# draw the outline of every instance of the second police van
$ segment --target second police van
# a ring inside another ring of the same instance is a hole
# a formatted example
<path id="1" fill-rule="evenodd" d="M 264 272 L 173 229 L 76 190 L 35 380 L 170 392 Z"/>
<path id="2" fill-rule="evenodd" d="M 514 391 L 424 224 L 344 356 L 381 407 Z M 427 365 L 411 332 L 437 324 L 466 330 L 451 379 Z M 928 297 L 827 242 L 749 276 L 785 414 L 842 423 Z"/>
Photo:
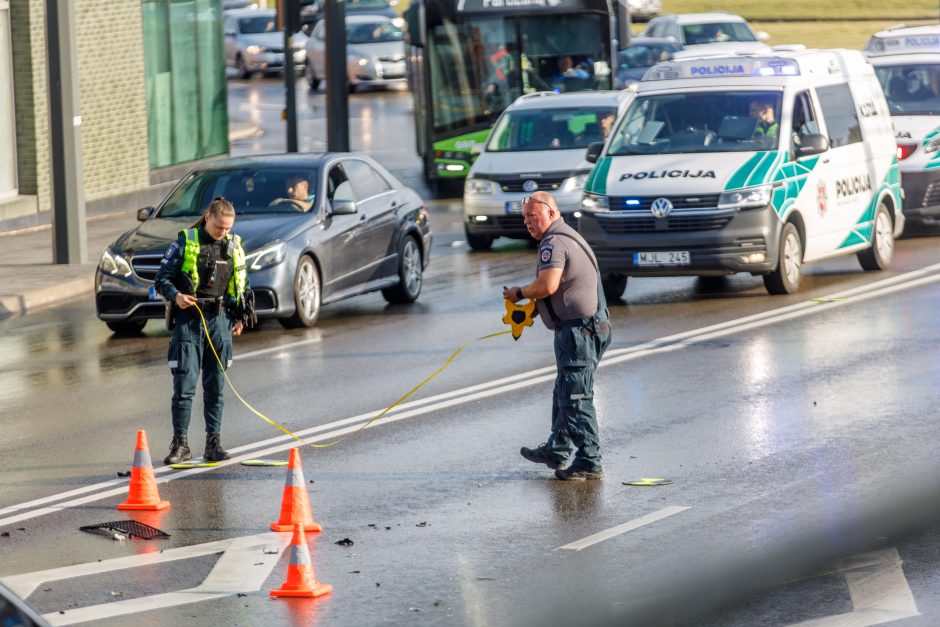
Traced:
<path id="1" fill-rule="evenodd" d="M 864 51 L 869 58 L 883 87 L 895 127 L 904 193 L 904 212 L 909 222 L 934 223 L 940 220 L 940 25 L 916 27 L 898 27 L 877 33 L 871 37 Z"/>
<path id="2" fill-rule="evenodd" d="M 788 50 L 761 55 L 699 58 L 657 64 L 646 73 L 630 106 L 621 114 L 606 144 L 589 146 L 588 159 L 597 161 L 585 185 L 579 229 L 597 254 L 606 293 L 615 299 L 623 294 L 628 276 L 721 275 L 743 272 L 761 275 L 770 294 L 792 293 L 799 288 L 803 264 L 854 252 L 865 270 L 885 269 L 891 262 L 895 237 L 901 233 L 904 223 L 895 139 L 885 98 L 872 68 L 861 52 L 845 50 Z"/>

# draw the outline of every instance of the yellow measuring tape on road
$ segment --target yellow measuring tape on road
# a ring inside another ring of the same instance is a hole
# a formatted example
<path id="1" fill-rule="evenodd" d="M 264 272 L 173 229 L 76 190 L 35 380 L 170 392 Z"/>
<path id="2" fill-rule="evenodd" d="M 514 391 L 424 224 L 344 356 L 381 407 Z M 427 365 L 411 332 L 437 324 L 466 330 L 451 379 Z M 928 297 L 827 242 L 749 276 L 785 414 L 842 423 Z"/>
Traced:
<path id="1" fill-rule="evenodd" d="M 466 347 L 475 342 L 506 335 L 511 333 L 516 340 L 523 331 L 516 321 L 512 319 L 512 312 L 517 306 L 507 301 L 507 316 L 503 319 L 514 328 L 510 331 L 503 331 L 487 334 L 465 343 L 455 350 L 441 366 L 429 376 L 385 409 L 363 424 L 359 428 L 343 437 L 328 443 L 309 443 L 278 423 L 272 420 L 249 404 L 240 394 L 230 379 L 211 338 L 211 334 L 202 310 L 197 303 L 193 305 L 199 314 L 211 349 L 227 383 L 240 402 L 253 413 L 266 422 L 302 444 L 316 448 L 326 448 L 336 445 L 350 436 L 357 434 L 384 416 L 445 370 Z M 527 312 L 531 317 L 531 309 L 526 306 L 522 306 Z"/>

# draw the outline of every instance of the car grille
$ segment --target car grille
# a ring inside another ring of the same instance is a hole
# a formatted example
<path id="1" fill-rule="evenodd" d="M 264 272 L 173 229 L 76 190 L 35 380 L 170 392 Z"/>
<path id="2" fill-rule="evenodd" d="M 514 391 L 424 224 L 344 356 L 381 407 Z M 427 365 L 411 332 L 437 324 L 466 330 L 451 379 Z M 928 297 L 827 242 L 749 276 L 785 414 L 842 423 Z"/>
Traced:
<path id="1" fill-rule="evenodd" d="M 732 216 L 722 215 L 684 216 L 671 216 L 664 218 L 655 218 L 651 216 L 632 217 L 606 216 L 601 214 L 597 216 L 600 224 L 605 231 L 610 234 L 620 234 L 647 233 L 664 231 L 681 232 L 704 231 L 718 230 L 724 227 L 730 220 Z"/>
<path id="2" fill-rule="evenodd" d="M 265 289 L 257 289 L 253 291 L 255 302 L 255 309 L 257 313 L 262 313 L 273 312 L 277 307 L 277 300 L 276 296 L 272 291 Z"/>
<path id="3" fill-rule="evenodd" d="M 501 188 L 505 192 L 524 192 L 523 186 L 526 181 L 532 180 L 538 184 L 538 189 L 532 191 L 547 190 L 557 190 L 567 177 L 549 177 L 551 178 L 528 179 L 495 179 L 495 181 Z"/>
<path id="4" fill-rule="evenodd" d="M 672 204 L 674 209 L 689 209 L 716 208 L 719 200 L 719 194 L 703 194 L 701 195 L 666 196 L 613 196 L 609 197 L 610 210 L 649 211 L 653 201 L 659 198 L 667 198 Z"/>
<path id="5" fill-rule="evenodd" d="M 163 255 L 159 254 L 145 254 L 143 255 L 135 255 L 131 257 L 131 265 L 136 275 L 140 278 L 146 281 L 154 281 L 160 266 Z"/>
<path id="6" fill-rule="evenodd" d="M 400 62 L 404 60 L 404 54 L 398 54 L 398 55 L 379 57 L 378 60 L 382 62 L 386 62 L 391 63 Z"/>

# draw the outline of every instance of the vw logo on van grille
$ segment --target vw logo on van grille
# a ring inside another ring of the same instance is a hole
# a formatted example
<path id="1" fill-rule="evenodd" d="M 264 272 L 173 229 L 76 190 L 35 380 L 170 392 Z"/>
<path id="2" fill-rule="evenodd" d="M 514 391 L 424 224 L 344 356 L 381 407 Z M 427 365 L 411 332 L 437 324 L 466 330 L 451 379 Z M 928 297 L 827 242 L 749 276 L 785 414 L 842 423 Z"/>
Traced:
<path id="1" fill-rule="evenodd" d="M 538 190 L 538 183 L 532 180 L 528 180 L 523 183 L 523 191 L 530 193 Z"/>
<path id="2" fill-rule="evenodd" d="M 673 205 L 669 199 L 664 197 L 661 197 L 654 200 L 651 205 L 651 212 L 655 218 L 662 218 L 667 216 L 673 209 Z"/>

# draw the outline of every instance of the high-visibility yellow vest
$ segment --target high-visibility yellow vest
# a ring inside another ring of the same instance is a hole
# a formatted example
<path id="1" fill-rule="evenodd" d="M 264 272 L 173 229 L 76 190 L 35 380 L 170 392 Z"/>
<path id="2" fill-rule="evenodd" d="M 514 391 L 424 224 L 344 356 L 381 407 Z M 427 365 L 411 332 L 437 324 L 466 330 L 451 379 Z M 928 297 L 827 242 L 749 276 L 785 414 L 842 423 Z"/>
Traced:
<path id="1" fill-rule="evenodd" d="M 225 241 L 234 240 L 235 246 L 232 260 L 234 269 L 227 285 L 227 292 L 237 303 L 241 302 L 247 283 L 247 276 L 245 256 L 239 235 L 228 234 Z M 199 282 L 198 269 L 198 258 L 200 251 L 198 229 L 192 228 L 180 232 L 185 238 L 185 244 L 181 271 L 191 277 L 195 288 L 198 289 Z"/>

